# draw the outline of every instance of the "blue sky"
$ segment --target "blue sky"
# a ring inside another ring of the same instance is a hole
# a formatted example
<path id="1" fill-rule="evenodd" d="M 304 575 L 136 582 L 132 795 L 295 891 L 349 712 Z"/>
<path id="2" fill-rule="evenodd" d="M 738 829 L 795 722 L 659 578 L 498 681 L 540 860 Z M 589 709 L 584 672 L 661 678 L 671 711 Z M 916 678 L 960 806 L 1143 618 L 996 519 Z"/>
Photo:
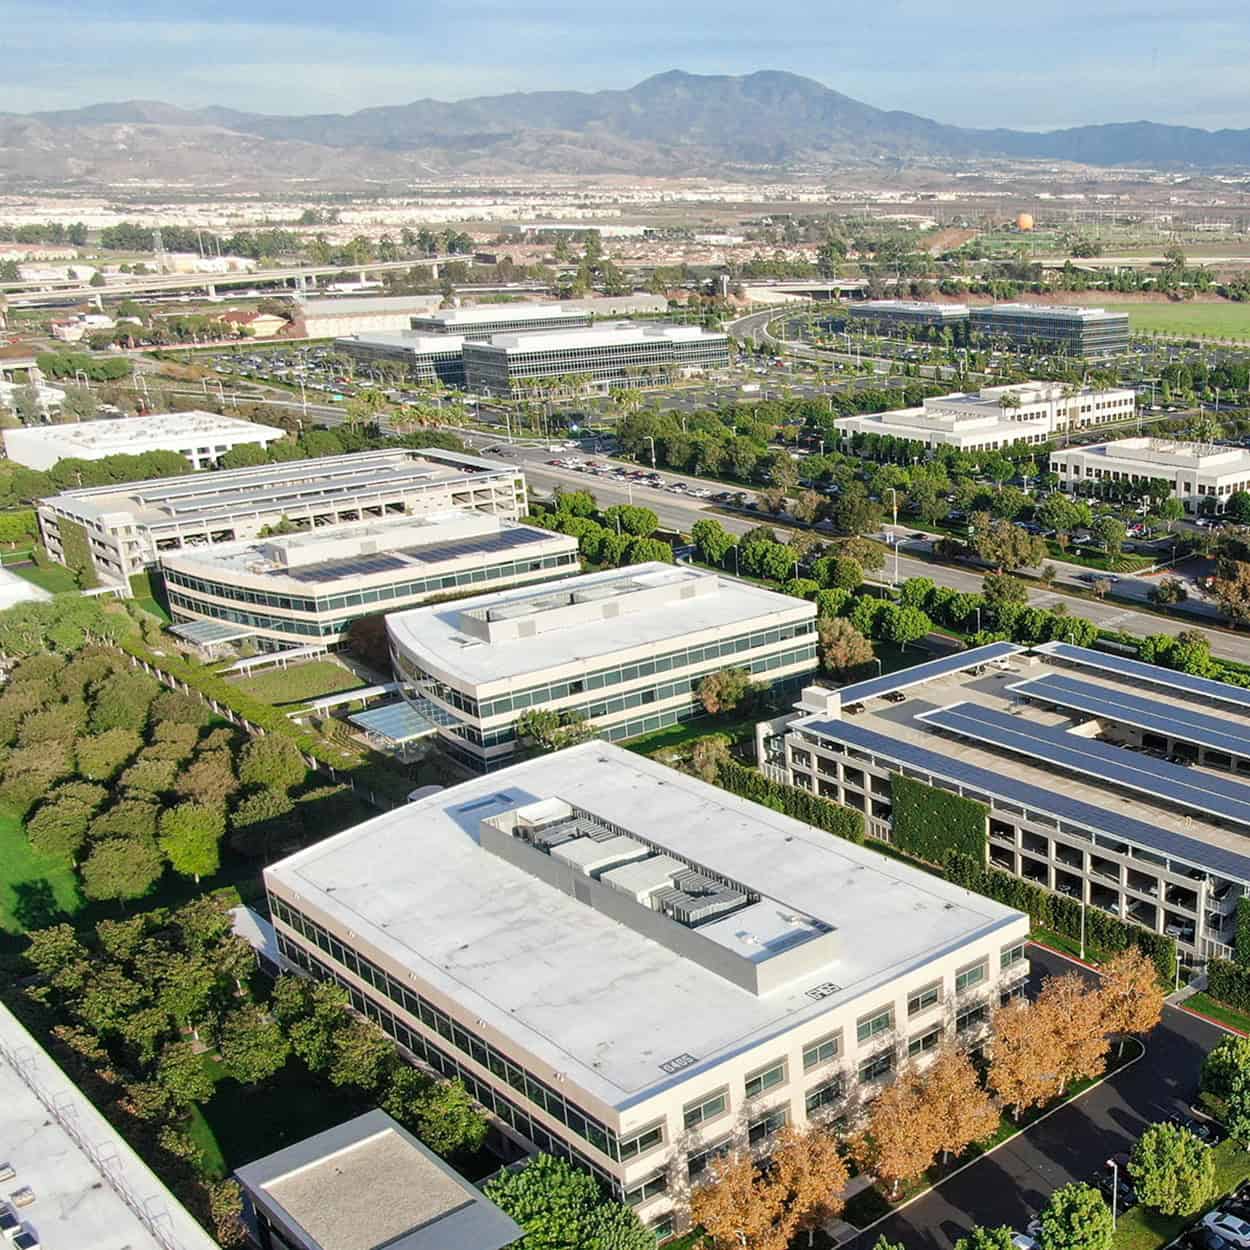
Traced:
<path id="1" fill-rule="evenodd" d="M 454 99 L 513 90 L 623 88 L 664 69 L 737 74 L 763 68 L 800 72 L 877 107 L 908 110 L 955 124 L 1039 129 L 1093 122 L 1151 120 L 1216 128 L 1250 126 L 1246 71 L 1250 43 L 1250 4 L 1243 0 L 1048 0 L 1030 4 L 982 0 L 467 0 L 266 0 L 189 1 L 177 7 L 161 0 L 0 0 L 4 71 L 0 84 L 0 111 L 29 111 L 140 97 L 189 106 L 216 104 L 267 112 L 341 112 L 422 98 Z"/>

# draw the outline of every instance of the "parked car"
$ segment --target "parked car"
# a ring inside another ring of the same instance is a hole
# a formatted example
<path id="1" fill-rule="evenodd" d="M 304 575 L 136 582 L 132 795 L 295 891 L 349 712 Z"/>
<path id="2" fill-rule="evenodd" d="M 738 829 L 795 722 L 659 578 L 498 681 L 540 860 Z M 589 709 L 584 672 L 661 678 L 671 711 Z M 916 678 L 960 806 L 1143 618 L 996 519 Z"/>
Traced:
<path id="1" fill-rule="evenodd" d="M 1208 1212 L 1202 1219 L 1203 1226 L 1207 1228 L 1239 1250 L 1250 1250 L 1250 1222 L 1220 1210 Z"/>

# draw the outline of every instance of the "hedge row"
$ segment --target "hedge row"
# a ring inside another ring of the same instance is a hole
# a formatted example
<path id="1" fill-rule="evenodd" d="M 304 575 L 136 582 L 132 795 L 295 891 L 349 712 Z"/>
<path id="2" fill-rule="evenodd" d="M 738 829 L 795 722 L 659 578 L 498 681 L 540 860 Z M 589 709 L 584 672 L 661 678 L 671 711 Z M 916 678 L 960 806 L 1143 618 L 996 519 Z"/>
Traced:
<path id="1" fill-rule="evenodd" d="M 1225 960 L 1213 958 L 1207 963 L 1207 993 L 1213 998 L 1237 1010 L 1250 1011 L 1250 968 Z"/>
<path id="2" fill-rule="evenodd" d="M 986 856 L 988 808 L 983 804 L 895 773 L 891 778 L 892 842 L 901 849 L 931 863 L 942 864 L 950 854 L 959 854 L 981 862 Z"/>
<path id="3" fill-rule="evenodd" d="M 1236 963 L 1244 967 L 1250 967 L 1250 898 L 1242 896 L 1237 902 L 1234 950 Z"/>
<path id="4" fill-rule="evenodd" d="M 862 813 L 852 808 L 840 805 L 812 794 L 805 790 L 770 780 L 755 769 L 728 760 L 719 766 L 717 776 L 720 785 L 735 794 L 856 843 L 864 842 L 864 818 Z"/>

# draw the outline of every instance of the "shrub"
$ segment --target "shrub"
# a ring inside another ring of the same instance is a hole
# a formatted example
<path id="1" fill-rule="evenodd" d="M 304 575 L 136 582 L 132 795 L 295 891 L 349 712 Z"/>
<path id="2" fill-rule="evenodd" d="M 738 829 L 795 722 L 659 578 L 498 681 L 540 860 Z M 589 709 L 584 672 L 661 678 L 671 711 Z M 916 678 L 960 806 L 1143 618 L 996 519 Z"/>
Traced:
<path id="1" fill-rule="evenodd" d="M 756 770 L 733 761 L 726 761 L 718 768 L 718 783 L 727 790 L 853 842 L 862 843 L 864 839 L 863 813 L 811 794 L 805 790 L 769 780 Z"/>
<path id="2" fill-rule="evenodd" d="M 977 861 L 985 860 L 988 809 L 982 804 L 895 773 L 891 779 L 893 822 L 893 840 L 901 849 L 931 863 L 942 864 L 951 853 L 958 853 Z"/>

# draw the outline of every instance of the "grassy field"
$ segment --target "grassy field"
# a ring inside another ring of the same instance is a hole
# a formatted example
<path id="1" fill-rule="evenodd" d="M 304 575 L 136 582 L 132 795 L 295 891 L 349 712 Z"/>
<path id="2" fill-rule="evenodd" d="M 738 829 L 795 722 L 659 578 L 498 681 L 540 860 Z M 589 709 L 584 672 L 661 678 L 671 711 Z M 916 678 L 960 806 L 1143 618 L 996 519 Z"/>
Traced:
<path id="1" fill-rule="evenodd" d="M 228 679 L 239 689 L 260 700 L 277 705 L 302 702 L 322 696 L 359 688 L 364 684 L 358 676 L 331 660 L 321 659 L 283 668 L 275 668 L 248 676 Z"/>
<path id="2" fill-rule="evenodd" d="M 1221 302 L 1217 303 L 1153 303 L 1109 304 L 1105 306 L 1111 311 L 1128 312 L 1130 319 L 1130 329 L 1134 332 L 1157 332 L 1173 336 L 1202 335 L 1219 338 L 1250 340 L 1250 303 Z"/>
<path id="3" fill-rule="evenodd" d="M 74 872 L 68 864 L 55 858 L 36 854 L 29 845 L 20 822 L 12 813 L 0 808 L 0 930 L 13 934 L 58 921 L 77 912 L 83 905 Z"/>
<path id="4" fill-rule="evenodd" d="M 1199 992 L 1186 999 L 1183 1005 L 1244 1033 L 1250 1034 L 1250 1016 L 1226 1005 L 1210 997 L 1204 992 Z"/>
<path id="5" fill-rule="evenodd" d="M 5 566 L 13 573 L 54 594 L 76 591 L 78 587 L 72 573 L 61 565 L 53 565 L 42 569 L 32 563 Z"/>

